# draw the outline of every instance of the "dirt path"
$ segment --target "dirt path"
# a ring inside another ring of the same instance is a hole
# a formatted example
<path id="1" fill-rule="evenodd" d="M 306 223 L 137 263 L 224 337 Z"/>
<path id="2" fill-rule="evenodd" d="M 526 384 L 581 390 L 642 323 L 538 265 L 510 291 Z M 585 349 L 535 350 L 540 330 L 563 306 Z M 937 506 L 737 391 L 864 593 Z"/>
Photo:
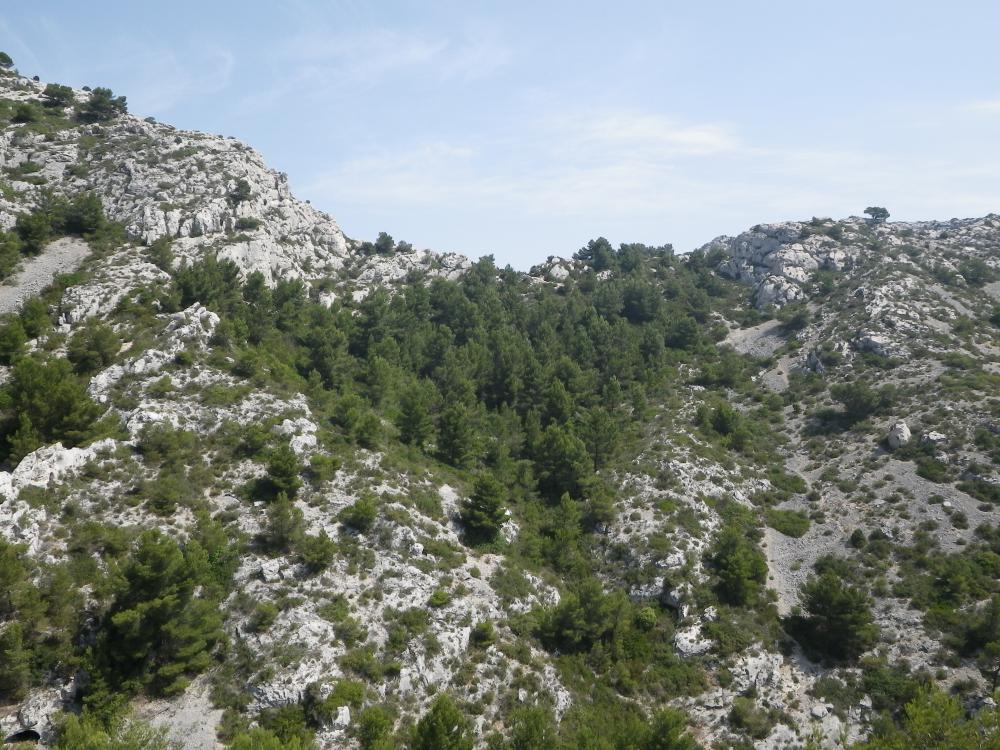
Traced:
<path id="1" fill-rule="evenodd" d="M 71 272 L 77 268 L 91 251 L 83 239 L 67 237 L 55 241 L 48 245 L 40 255 L 25 260 L 20 271 L 7 279 L 0 286 L 0 315 L 18 311 L 25 301 L 38 294 L 53 281 L 57 275 Z"/>

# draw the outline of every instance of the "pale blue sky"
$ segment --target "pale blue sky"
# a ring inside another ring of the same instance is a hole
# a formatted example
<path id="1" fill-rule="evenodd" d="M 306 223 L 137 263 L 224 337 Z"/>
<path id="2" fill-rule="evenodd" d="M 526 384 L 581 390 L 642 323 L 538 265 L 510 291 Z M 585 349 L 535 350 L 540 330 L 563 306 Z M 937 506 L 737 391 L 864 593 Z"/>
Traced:
<path id="1" fill-rule="evenodd" d="M 681 251 L 762 221 L 855 214 L 875 202 L 902 219 L 947 218 L 1000 211 L 1000 7 L 996 1 L 816 2 L 805 0 L 686 2 L 471 2 L 339 1 L 33 0 L 0 6 L 0 43 L 25 74 L 74 85 L 106 85 L 128 97 L 131 111 L 185 127 L 238 136 L 263 152 L 270 164 L 289 173 L 296 194 L 333 214 L 350 237 L 371 238 L 381 229 L 421 247 L 495 256 L 522 269 L 550 254 L 568 255 L 597 234 L 618 242 L 672 243 Z"/>

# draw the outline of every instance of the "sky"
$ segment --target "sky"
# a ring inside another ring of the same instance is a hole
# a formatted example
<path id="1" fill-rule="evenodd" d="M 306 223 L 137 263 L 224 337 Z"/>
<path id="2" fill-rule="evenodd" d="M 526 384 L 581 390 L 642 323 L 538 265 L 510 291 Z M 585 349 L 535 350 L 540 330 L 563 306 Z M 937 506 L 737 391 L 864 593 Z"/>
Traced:
<path id="1" fill-rule="evenodd" d="M 569 255 L 596 236 L 692 250 L 721 234 L 734 234 L 760 222 L 859 214 L 869 205 L 886 205 L 895 220 L 947 219 L 1000 212 L 1000 4 L 994 0 L 819 2 L 812 0 L 563 1 L 389 0 L 101 0 L 36 0 L 0 3 L 0 44 L 24 74 L 75 86 L 107 86 L 127 96 L 131 112 L 183 127 L 239 137 L 263 153 L 269 165 L 288 173 L 295 195 L 332 214 L 351 238 L 372 239 L 381 230 L 422 248 L 493 256 L 522 270 L 552 255 Z"/>

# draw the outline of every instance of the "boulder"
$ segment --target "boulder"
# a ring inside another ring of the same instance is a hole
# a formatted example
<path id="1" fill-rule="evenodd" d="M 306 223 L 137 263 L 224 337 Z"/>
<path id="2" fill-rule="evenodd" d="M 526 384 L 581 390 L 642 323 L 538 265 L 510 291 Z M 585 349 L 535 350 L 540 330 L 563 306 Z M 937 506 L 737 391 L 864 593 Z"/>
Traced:
<path id="1" fill-rule="evenodd" d="M 338 707 L 336 716 L 333 720 L 333 726 L 339 728 L 347 728 L 351 722 L 351 715 L 349 706 L 345 706 Z"/>
<path id="2" fill-rule="evenodd" d="M 905 446 L 910 443 L 912 435 L 910 430 L 905 421 L 899 421 L 892 425 L 887 436 L 887 442 L 890 448 L 895 450 Z"/>
<path id="3" fill-rule="evenodd" d="M 932 446 L 936 448 L 942 447 L 947 444 L 948 440 L 947 436 L 942 433 L 935 431 L 930 431 L 923 434 L 920 440 L 921 445 Z"/>
<path id="4" fill-rule="evenodd" d="M 811 371 L 820 374 L 825 373 L 826 369 L 820 358 L 817 350 L 813 349 L 808 354 L 806 360 L 806 368 Z"/>

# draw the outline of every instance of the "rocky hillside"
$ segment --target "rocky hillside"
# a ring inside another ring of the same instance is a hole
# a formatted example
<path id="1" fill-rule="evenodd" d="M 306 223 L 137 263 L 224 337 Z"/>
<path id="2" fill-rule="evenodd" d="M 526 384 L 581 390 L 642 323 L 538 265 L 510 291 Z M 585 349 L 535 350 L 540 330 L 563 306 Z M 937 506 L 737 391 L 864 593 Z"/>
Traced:
<path id="1" fill-rule="evenodd" d="M 941 747 L 962 748 L 996 719 L 991 696 L 1000 674 L 1000 534 L 994 517 L 1000 496 L 1000 217 L 909 224 L 857 218 L 762 225 L 680 257 L 671 248 L 591 242 L 570 259 L 552 258 L 525 274 L 392 241 L 350 241 L 330 217 L 291 196 L 287 181 L 244 144 L 133 117 L 112 93 L 46 85 L 8 72 L 0 77 L 0 315 L 0 738 L 50 746 L 228 748 L 696 748 L 896 747 L 911 742 L 920 721 L 940 721 Z"/>

